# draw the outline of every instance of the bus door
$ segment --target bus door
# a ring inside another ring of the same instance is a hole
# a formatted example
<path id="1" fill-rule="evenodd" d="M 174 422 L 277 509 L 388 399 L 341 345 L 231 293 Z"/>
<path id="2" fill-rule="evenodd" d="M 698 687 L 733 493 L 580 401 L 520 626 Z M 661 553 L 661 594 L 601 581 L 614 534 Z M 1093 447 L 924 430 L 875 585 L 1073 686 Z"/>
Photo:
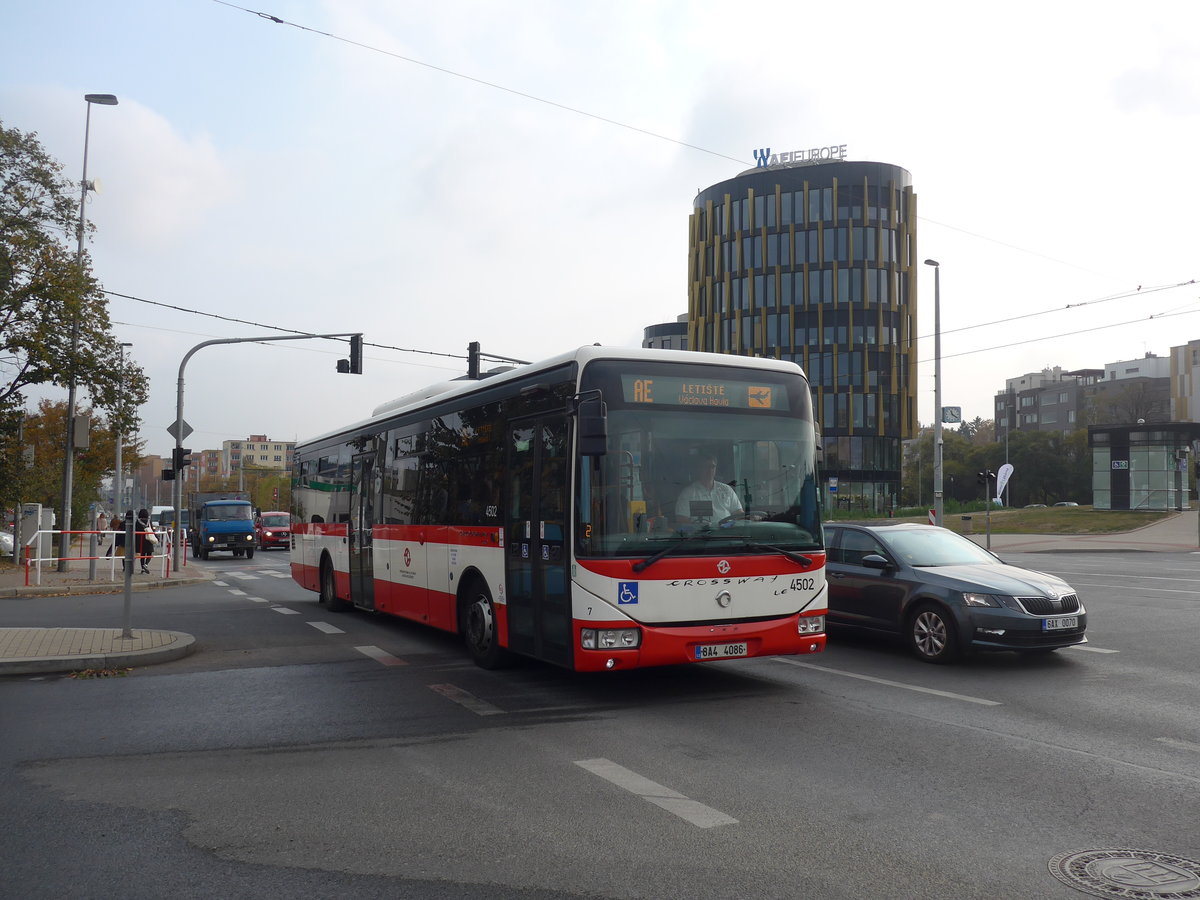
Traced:
<path id="1" fill-rule="evenodd" d="M 373 536 L 373 526 L 375 522 L 374 453 L 355 455 L 352 460 L 350 519 L 348 530 L 349 566 L 351 600 L 359 608 L 374 609 Z"/>
<path id="2" fill-rule="evenodd" d="M 506 568 L 508 645 L 511 649 L 562 665 L 571 665 L 573 659 L 571 603 L 567 568 L 569 479 L 568 430 L 565 416 L 555 415 L 511 423 L 507 441 Z"/>

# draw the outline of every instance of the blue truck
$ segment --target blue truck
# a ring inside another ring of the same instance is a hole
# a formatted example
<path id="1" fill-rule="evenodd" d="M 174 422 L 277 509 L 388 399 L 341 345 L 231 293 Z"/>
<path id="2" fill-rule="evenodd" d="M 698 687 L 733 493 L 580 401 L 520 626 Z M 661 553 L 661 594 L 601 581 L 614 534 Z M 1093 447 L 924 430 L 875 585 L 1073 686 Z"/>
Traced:
<path id="1" fill-rule="evenodd" d="M 248 491 L 225 491 L 221 492 L 192 492 L 189 496 L 189 534 L 193 558 L 207 559 L 211 551 L 231 551 L 234 556 L 252 558 L 257 544 L 253 511 Z"/>

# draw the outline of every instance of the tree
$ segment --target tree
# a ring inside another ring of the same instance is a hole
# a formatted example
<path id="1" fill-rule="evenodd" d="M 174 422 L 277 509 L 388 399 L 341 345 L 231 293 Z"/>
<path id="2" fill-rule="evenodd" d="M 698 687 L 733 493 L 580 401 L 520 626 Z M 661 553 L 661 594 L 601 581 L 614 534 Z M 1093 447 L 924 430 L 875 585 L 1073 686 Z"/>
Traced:
<path id="1" fill-rule="evenodd" d="M 977 416 L 972 420 L 962 422 L 957 431 L 972 443 L 977 445 L 990 443 L 995 440 L 995 424 L 993 420 L 985 420 Z"/>
<path id="2" fill-rule="evenodd" d="M 1105 389 L 1091 398 L 1092 413 L 1097 423 L 1114 424 L 1136 424 L 1141 421 L 1150 422 L 1165 422 L 1170 420 L 1170 399 L 1166 384 L 1156 384 L 1147 379 L 1136 379 L 1128 382 L 1105 385 Z"/>
<path id="3" fill-rule="evenodd" d="M 27 386 L 68 383 L 73 375 L 78 385 L 89 392 L 97 405 L 111 411 L 124 433 L 135 431 L 137 407 L 148 398 L 148 382 L 141 368 L 131 364 L 120 367 L 121 348 L 111 329 L 106 298 L 90 269 L 90 257 L 77 251 L 79 208 L 75 187 L 62 176 L 62 166 L 44 151 L 35 134 L 7 128 L 0 121 L 0 405 L 23 402 L 20 391 Z"/>
<path id="4" fill-rule="evenodd" d="M 23 444 L 33 452 L 34 464 L 24 475 L 21 499 L 26 502 L 38 502 L 49 508 L 57 508 L 61 502 L 61 475 L 65 438 L 66 403 L 42 400 L 37 412 L 26 417 Z M 110 421 L 93 415 L 89 449 L 77 452 L 72 494 L 72 522 L 74 527 L 86 529 L 88 505 L 102 499 L 100 491 L 101 481 L 115 467 L 115 438 Z M 141 442 L 123 442 L 123 464 L 135 468 L 140 464 Z M 79 407 L 77 413 L 88 414 L 91 410 Z"/>

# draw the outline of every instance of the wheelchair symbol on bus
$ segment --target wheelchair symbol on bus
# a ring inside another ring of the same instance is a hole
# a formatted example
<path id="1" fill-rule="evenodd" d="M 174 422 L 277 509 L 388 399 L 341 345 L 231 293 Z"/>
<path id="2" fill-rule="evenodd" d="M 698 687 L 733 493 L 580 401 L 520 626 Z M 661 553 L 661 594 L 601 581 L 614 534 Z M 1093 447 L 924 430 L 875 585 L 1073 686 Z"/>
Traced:
<path id="1" fill-rule="evenodd" d="M 618 586 L 618 605 L 638 603 L 638 582 L 620 582 Z"/>

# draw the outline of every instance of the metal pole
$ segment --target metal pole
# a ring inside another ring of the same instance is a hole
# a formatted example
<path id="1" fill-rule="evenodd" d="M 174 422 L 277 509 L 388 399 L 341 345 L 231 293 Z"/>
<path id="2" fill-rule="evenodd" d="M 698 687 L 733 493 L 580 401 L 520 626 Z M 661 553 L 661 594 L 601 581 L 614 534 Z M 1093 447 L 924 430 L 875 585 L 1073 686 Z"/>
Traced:
<path id="1" fill-rule="evenodd" d="M 62 509 L 59 558 L 57 570 L 63 573 L 67 568 L 66 558 L 69 554 L 72 511 L 73 477 L 75 445 L 74 422 L 76 409 L 79 324 L 78 314 L 72 315 L 71 332 L 71 351 L 66 418 L 66 432 L 63 474 Z M 77 245 L 77 266 L 82 270 L 86 216 L 86 200 L 88 188 L 87 172 L 88 150 L 90 130 L 90 109 L 92 104 L 117 105 L 117 99 L 114 95 L 88 94 L 84 97 L 86 106 L 85 137 Z"/>
<path id="2" fill-rule="evenodd" d="M 943 526 L 944 509 L 943 480 L 942 394 L 941 365 L 940 294 L 940 265 L 936 260 L 928 259 L 924 263 L 935 268 L 935 352 L 934 443 L 934 508 L 936 525 Z"/>
<path id="3" fill-rule="evenodd" d="M 68 393 L 65 426 L 66 433 L 64 462 L 61 518 L 59 523 L 60 533 L 60 545 L 57 571 L 62 572 L 67 570 L 67 558 L 70 554 L 71 504 L 73 489 L 73 461 L 75 449 L 74 423 L 77 389 L 77 371 L 79 327 L 78 315 L 74 314 L 71 323 L 71 356 L 68 383 Z M 77 266 L 82 267 L 85 226 L 87 185 L 87 167 L 91 102 L 86 102 L 84 157 L 78 230 L 77 235 Z"/>
<path id="4" fill-rule="evenodd" d="M 329 339 L 358 336 L 362 333 L 339 333 L 335 334 L 304 334 L 281 336 L 252 337 L 231 339 L 215 339 L 199 343 L 190 349 L 183 358 L 178 371 L 177 386 L 176 418 L 174 423 L 175 439 L 175 453 L 173 458 L 178 459 L 183 446 L 184 373 L 187 363 L 194 354 L 204 347 L 221 344 L 252 343 L 313 339 Z M 174 545 L 173 562 L 177 571 L 182 566 L 182 549 L 180 544 L 181 528 L 182 480 L 178 471 L 173 489 L 175 518 L 173 540 Z M 195 528 L 196 523 L 192 522 L 190 527 Z M 197 488 L 200 481 L 197 477 Z"/>
<path id="5" fill-rule="evenodd" d="M 131 627 L 131 609 L 132 587 L 135 546 L 135 525 L 132 510 L 127 510 L 125 517 L 125 558 L 123 563 L 124 567 L 124 599 L 122 637 L 127 639 L 132 638 Z"/>

